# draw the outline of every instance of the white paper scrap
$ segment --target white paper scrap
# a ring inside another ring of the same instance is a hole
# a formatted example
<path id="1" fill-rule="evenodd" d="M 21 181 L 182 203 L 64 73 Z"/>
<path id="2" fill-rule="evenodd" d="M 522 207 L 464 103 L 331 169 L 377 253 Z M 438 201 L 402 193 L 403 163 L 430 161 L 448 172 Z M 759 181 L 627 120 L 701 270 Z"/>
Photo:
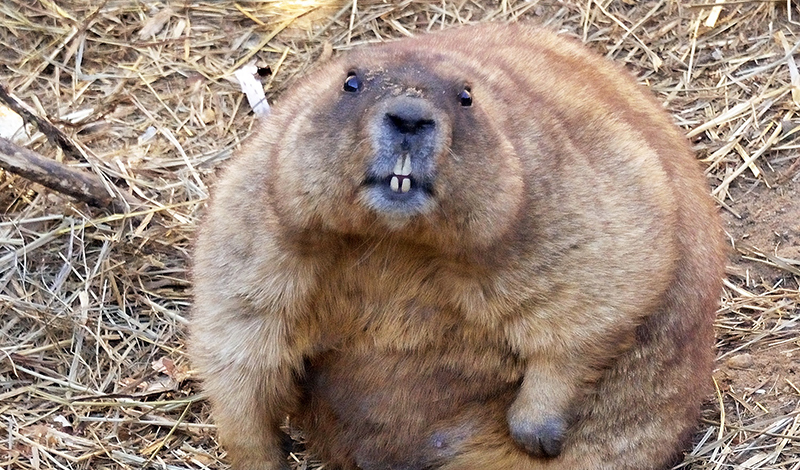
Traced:
<path id="1" fill-rule="evenodd" d="M 246 65 L 233 73 L 240 84 L 242 90 L 247 97 L 248 101 L 256 116 L 260 118 L 267 117 L 270 113 L 270 108 L 265 95 L 261 82 L 255 78 L 258 68 L 254 65 Z"/>

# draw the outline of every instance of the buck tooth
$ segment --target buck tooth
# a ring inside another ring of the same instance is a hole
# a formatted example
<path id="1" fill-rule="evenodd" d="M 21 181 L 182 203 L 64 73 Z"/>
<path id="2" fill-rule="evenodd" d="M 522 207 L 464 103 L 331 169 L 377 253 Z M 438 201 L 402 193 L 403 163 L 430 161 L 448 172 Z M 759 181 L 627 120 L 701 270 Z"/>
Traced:
<path id="1" fill-rule="evenodd" d="M 396 161 L 393 171 L 393 174 L 397 175 L 401 175 L 404 167 L 403 164 L 403 158 L 401 155 Z"/>
<path id="2" fill-rule="evenodd" d="M 410 190 L 411 186 L 411 179 L 409 178 L 404 178 L 402 182 L 402 184 L 401 189 L 402 193 L 406 193 Z"/>
<path id="3" fill-rule="evenodd" d="M 399 190 L 399 182 L 398 177 L 394 176 L 393 175 L 390 181 L 390 187 L 393 192 L 398 192 Z"/>
<path id="4" fill-rule="evenodd" d="M 399 174 L 403 176 L 407 176 L 411 174 L 412 170 L 411 165 L 410 155 L 406 155 L 404 159 L 401 171 Z"/>

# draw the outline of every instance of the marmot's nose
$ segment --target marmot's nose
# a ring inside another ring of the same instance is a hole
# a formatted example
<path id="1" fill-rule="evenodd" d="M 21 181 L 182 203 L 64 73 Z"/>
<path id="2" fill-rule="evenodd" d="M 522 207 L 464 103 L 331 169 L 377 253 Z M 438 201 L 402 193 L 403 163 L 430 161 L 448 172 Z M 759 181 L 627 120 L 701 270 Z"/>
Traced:
<path id="1" fill-rule="evenodd" d="M 415 134 L 426 129 L 431 129 L 435 127 L 435 121 L 432 119 L 426 119 L 413 116 L 403 116 L 387 112 L 386 117 L 391 125 L 401 134 Z"/>
<path id="2" fill-rule="evenodd" d="M 424 131 L 429 131 L 434 129 L 436 125 L 430 105 L 427 101 L 418 98 L 404 97 L 394 101 L 385 112 L 384 123 L 391 129 L 401 134 L 417 134 Z"/>

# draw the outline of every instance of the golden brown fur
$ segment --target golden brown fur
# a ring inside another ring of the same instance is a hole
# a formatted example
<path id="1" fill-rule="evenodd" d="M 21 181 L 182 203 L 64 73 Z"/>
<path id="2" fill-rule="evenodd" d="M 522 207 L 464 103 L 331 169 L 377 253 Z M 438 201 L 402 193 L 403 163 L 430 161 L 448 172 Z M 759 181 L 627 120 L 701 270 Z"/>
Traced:
<path id="1" fill-rule="evenodd" d="M 701 172 L 668 116 L 623 72 L 562 37 L 523 26 L 481 26 L 409 39 L 355 52 L 326 65 L 287 92 L 220 181 L 198 239 L 195 265 L 196 299 L 190 351 L 204 378 L 221 439 L 235 470 L 286 469 L 279 428 L 287 415 L 306 433 L 310 448 L 336 468 L 486 470 L 666 469 L 683 450 L 708 390 L 713 353 L 712 318 L 717 304 L 723 260 L 720 230 Z M 398 191 L 405 176 L 396 170 L 409 154 L 411 191 Z"/>

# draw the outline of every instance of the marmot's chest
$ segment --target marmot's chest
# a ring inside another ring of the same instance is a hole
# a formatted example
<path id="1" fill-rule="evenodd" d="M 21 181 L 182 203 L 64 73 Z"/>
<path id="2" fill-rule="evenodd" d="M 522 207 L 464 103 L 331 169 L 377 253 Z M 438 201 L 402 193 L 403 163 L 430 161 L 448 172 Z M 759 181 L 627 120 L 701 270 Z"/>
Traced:
<path id="1" fill-rule="evenodd" d="M 423 354 L 458 355 L 469 357 L 495 349 L 497 357 L 511 354 L 504 338 L 505 324 L 514 311 L 501 311 L 491 292 L 497 288 L 490 275 L 482 274 L 480 268 L 461 265 L 433 256 L 416 256 L 407 250 L 381 250 L 377 248 L 346 254 L 320 281 L 312 308 L 318 313 L 321 324 L 327 326 L 320 331 L 325 346 L 356 351 L 417 351 Z"/>

